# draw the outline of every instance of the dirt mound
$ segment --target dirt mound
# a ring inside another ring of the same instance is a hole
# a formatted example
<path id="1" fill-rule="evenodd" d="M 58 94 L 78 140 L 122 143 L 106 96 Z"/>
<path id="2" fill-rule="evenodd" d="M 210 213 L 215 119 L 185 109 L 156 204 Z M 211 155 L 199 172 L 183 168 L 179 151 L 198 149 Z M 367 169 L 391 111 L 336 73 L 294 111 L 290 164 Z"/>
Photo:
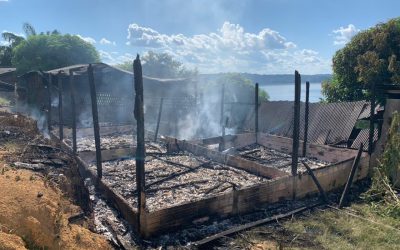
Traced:
<path id="1" fill-rule="evenodd" d="M 4 226 L 2 230 L 13 234 L 0 234 L 0 242 L 8 242 L 18 247 L 11 245 L 6 249 L 25 249 L 20 244 L 22 240 L 29 247 L 47 247 L 51 249 L 111 249 L 106 240 L 102 237 L 91 232 L 87 229 L 75 224 L 69 224 L 68 219 L 71 216 L 80 212 L 80 208 L 71 204 L 63 198 L 60 190 L 50 184 L 44 177 L 27 170 L 15 170 L 7 166 L 1 166 L 0 171 L 0 224 Z"/>

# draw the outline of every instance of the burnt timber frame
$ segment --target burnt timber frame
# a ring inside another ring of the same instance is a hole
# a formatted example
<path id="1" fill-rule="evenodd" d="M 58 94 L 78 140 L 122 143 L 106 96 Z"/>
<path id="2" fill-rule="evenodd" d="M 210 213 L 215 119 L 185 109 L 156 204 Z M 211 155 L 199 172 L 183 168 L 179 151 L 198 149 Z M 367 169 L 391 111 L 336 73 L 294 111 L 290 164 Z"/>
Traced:
<path id="1" fill-rule="evenodd" d="M 151 212 L 144 210 L 145 220 L 140 220 L 137 208 L 132 207 L 122 196 L 118 194 L 109 186 L 99 179 L 95 171 L 89 169 L 89 162 L 95 159 L 94 152 L 80 152 L 76 157 L 82 173 L 95 180 L 98 189 L 116 209 L 120 212 L 123 217 L 141 237 L 146 238 L 190 225 L 197 219 L 205 217 L 216 218 L 223 218 L 239 214 L 249 213 L 261 207 L 281 200 L 292 199 L 294 195 L 298 198 L 316 194 L 318 190 L 309 174 L 303 173 L 293 176 L 274 168 L 263 165 L 235 156 L 226 154 L 206 148 L 207 144 L 215 144 L 223 141 L 227 145 L 239 147 L 253 144 L 257 141 L 260 145 L 287 153 L 292 153 L 292 139 L 261 133 L 247 133 L 245 134 L 231 135 L 192 141 L 182 141 L 171 138 L 163 139 L 167 142 L 173 142 L 171 145 L 177 145 L 182 150 L 188 151 L 196 155 L 202 155 L 221 163 L 259 175 L 271 178 L 269 181 L 222 194 L 216 195 L 197 201 L 182 204 Z M 327 192 L 341 187 L 346 184 L 347 178 L 357 151 L 352 149 L 334 148 L 329 146 L 306 143 L 309 157 L 315 157 L 321 160 L 332 162 L 331 165 L 313 170 L 314 175 L 319 181 L 323 189 Z M 369 157 L 367 153 L 363 153 L 355 176 L 354 181 L 367 177 Z M 134 148 L 114 149 L 115 153 L 119 151 L 134 156 Z M 63 147 L 72 152 L 72 148 L 63 142 Z M 293 183 L 296 183 L 296 194 L 293 193 Z M 120 153 L 113 156 L 119 157 Z"/>

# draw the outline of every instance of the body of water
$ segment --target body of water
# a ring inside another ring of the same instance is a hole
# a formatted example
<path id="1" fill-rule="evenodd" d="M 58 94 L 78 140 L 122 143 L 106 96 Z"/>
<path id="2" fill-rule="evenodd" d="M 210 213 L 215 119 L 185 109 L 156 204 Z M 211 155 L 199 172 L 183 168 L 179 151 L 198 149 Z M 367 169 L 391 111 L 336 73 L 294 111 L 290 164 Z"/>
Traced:
<path id="1" fill-rule="evenodd" d="M 270 84 L 260 85 L 260 88 L 264 90 L 269 94 L 270 98 L 269 100 L 274 101 L 282 100 L 289 101 L 293 101 L 294 99 L 294 84 L 281 84 L 277 83 L 279 84 Z M 310 102 L 319 102 L 322 97 L 321 91 L 322 87 L 321 88 L 321 83 L 310 83 Z M 301 88 L 301 100 L 305 102 L 305 93 L 306 87 L 305 83 L 302 83 Z"/>

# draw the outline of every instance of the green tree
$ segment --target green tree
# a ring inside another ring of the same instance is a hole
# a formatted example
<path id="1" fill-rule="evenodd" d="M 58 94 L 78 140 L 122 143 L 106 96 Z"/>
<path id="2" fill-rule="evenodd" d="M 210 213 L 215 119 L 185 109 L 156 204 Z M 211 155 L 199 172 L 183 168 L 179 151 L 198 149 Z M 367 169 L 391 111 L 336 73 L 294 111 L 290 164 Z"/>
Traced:
<path id="1" fill-rule="evenodd" d="M 12 58 L 13 52 L 12 50 L 22 42 L 26 39 L 23 36 L 17 35 L 11 32 L 3 32 L 2 35 L 3 40 L 5 40 L 9 44 L 5 46 L 0 46 L 0 66 L 12 67 Z M 26 36 L 27 37 L 29 37 L 33 35 L 36 35 L 36 31 L 32 25 L 28 23 L 24 23 L 23 25 L 23 29 Z"/>
<path id="2" fill-rule="evenodd" d="M 180 62 L 174 59 L 170 54 L 166 53 L 160 53 L 149 51 L 148 53 L 141 57 L 142 64 L 143 70 L 143 74 L 150 77 L 169 78 L 180 78 L 193 77 L 197 75 L 198 73 L 196 69 L 192 70 L 188 69 Z M 123 63 L 116 65 L 117 67 L 128 71 L 132 71 L 132 61 L 128 61 Z"/>
<path id="3" fill-rule="evenodd" d="M 379 24 L 374 27 L 359 33 L 343 48 L 337 51 L 333 58 L 333 78 L 329 81 L 324 82 L 322 86 L 322 92 L 325 98 L 328 102 L 345 101 L 352 101 L 368 99 L 370 95 L 370 88 L 373 83 L 377 85 L 390 83 L 395 84 L 400 84 L 400 18 L 396 18 L 388 21 L 389 22 Z M 383 101 L 383 96 L 378 96 L 381 102 Z"/>
<path id="4" fill-rule="evenodd" d="M 74 64 L 79 64 L 99 62 L 100 60 L 99 55 L 94 46 L 73 35 L 65 34 L 67 35 L 61 35 L 56 33 L 54 34 L 46 35 L 42 34 L 30 36 L 13 49 L 12 65 L 16 67 L 18 73 L 24 73 L 33 70 L 48 70 L 56 68 L 63 67 Z"/>
<path id="5" fill-rule="evenodd" d="M 250 80 L 244 77 L 238 73 L 226 73 L 221 75 L 216 84 L 218 85 L 225 84 L 225 97 L 228 102 L 248 102 L 249 100 L 254 101 L 255 86 Z M 269 99 L 269 95 L 265 90 L 259 89 L 259 99 L 260 101 L 264 100 L 265 101 Z M 214 89 L 219 87 L 214 85 Z"/>

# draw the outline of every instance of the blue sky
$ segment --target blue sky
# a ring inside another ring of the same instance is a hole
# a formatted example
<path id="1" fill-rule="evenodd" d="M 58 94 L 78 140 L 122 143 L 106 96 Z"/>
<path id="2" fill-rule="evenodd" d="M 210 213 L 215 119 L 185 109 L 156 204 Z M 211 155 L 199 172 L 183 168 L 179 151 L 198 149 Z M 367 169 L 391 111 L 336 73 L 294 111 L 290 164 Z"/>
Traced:
<path id="1" fill-rule="evenodd" d="M 55 0 L 0 0 L 0 31 L 10 31 L 18 34 L 22 33 L 22 24 L 29 21 L 38 32 L 57 29 L 63 33 L 75 34 L 92 43 L 100 52 L 103 62 L 113 64 L 132 59 L 136 53 L 144 54 L 149 50 L 169 53 L 189 67 L 197 67 L 200 72 L 208 73 L 223 72 L 245 72 L 267 74 L 291 73 L 296 69 L 304 74 L 331 73 L 331 59 L 336 50 L 340 49 L 355 33 L 400 15 L 400 0 L 394 0 L 318 0 L 243 0 L 239 1 L 227 0 L 118 0 L 111 1 L 101 0 L 94 1 L 82 0 L 59 1 Z"/>

